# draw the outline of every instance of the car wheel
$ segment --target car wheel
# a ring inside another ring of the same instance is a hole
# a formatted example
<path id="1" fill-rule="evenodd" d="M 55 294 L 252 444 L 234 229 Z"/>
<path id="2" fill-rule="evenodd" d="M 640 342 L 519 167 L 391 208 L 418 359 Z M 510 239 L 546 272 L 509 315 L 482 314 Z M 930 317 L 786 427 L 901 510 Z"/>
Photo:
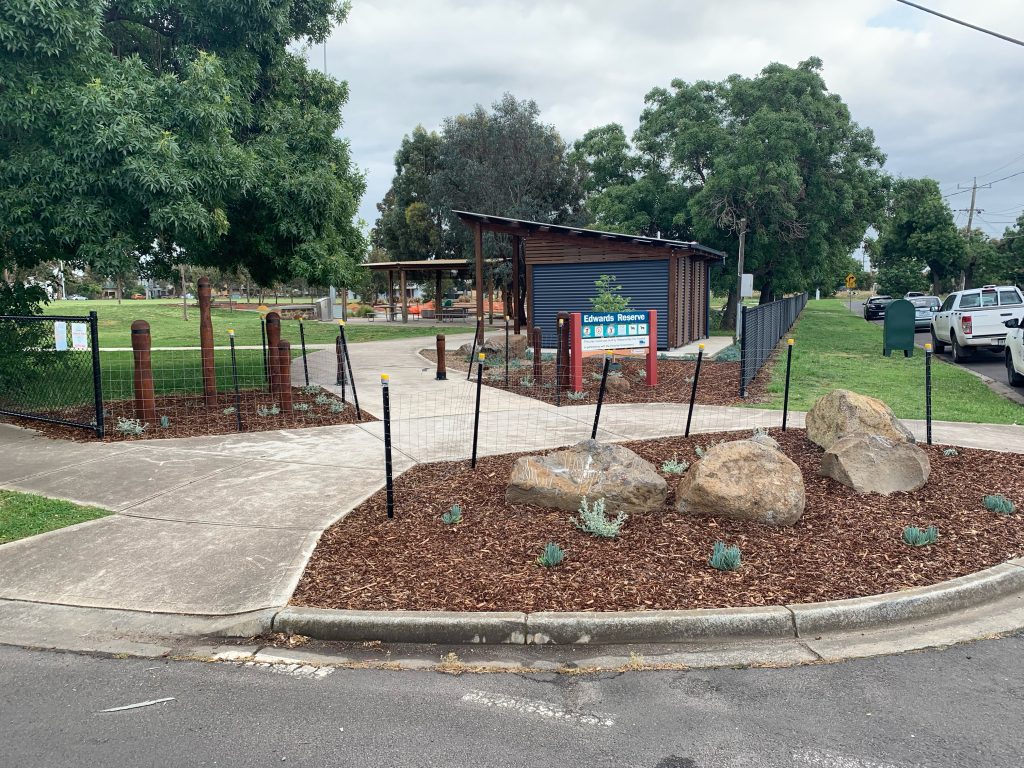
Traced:
<path id="1" fill-rule="evenodd" d="M 1011 353 L 1008 349 L 1005 354 L 1005 361 L 1007 372 L 1007 377 L 1009 385 L 1013 387 L 1020 387 L 1024 386 L 1024 376 L 1015 370 Z"/>
<path id="2" fill-rule="evenodd" d="M 952 334 L 950 343 L 953 362 L 960 364 L 966 362 L 970 356 L 968 352 L 961 347 L 956 338 L 955 334 Z"/>
<path id="3" fill-rule="evenodd" d="M 946 343 L 940 341 L 935 333 L 934 327 L 931 327 L 931 335 L 933 350 L 937 353 L 944 352 L 946 348 Z"/>

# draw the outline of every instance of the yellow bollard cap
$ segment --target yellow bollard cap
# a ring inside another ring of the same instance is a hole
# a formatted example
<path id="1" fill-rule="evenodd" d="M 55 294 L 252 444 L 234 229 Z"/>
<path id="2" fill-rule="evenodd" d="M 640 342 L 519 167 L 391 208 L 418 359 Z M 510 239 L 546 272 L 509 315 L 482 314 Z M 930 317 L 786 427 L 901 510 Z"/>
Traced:
<path id="1" fill-rule="evenodd" d="M 345 320 L 341 319 L 340 318 L 337 322 L 339 326 L 345 326 Z"/>
<path id="2" fill-rule="evenodd" d="M 564 318 L 558 318 L 558 324 L 559 326 L 563 325 L 564 321 Z"/>
<path id="3" fill-rule="evenodd" d="M 698 349 L 701 350 L 705 349 L 705 345 L 702 343 L 701 343 L 698 345 Z"/>
<path id="4" fill-rule="evenodd" d="M 481 352 L 479 353 L 478 354 L 478 358 L 480 361 L 484 361 L 485 359 L 485 353 Z"/>
<path id="5" fill-rule="evenodd" d="M 234 329 L 230 329 L 230 327 L 227 331 L 229 337 L 233 337 L 235 332 Z"/>
<path id="6" fill-rule="evenodd" d="M 787 338 L 787 343 L 789 346 L 793 346 L 794 344 L 794 340 L 793 338 L 789 338 L 788 340 Z"/>
<path id="7" fill-rule="evenodd" d="M 388 379 L 390 378 L 388 374 L 382 373 L 380 376 L 382 383 L 386 383 L 390 380 Z"/>
<path id="8" fill-rule="evenodd" d="M 932 349 L 932 345 L 930 342 L 926 342 L 928 343 L 925 343 L 924 348 L 926 351 L 930 351 Z"/>

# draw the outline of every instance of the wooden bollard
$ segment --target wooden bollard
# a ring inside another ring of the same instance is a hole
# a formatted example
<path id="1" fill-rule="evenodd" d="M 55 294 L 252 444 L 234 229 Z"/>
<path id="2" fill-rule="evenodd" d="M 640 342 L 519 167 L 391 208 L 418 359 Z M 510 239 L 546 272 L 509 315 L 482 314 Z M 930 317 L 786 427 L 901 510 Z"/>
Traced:
<path id="1" fill-rule="evenodd" d="M 135 320 L 131 326 L 131 335 L 134 363 L 134 373 L 133 377 L 134 391 L 134 406 L 136 418 L 145 423 L 155 423 L 157 420 L 151 358 L 151 337 L 149 323 L 143 320 Z"/>
<path id="2" fill-rule="evenodd" d="M 570 336 L 571 314 L 559 312 L 557 318 L 562 321 L 558 326 L 558 344 L 560 352 L 558 356 L 560 363 L 556 372 L 556 386 L 560 389 L 569 389 L 571 365 L 570 356 Z"/>
<path id="3" fill-rule="evenodd" d="M 200 318 L 200 334 L 201 356 L 204 398 L 205 406 L 210 407 L 216 405 L 217 395 L 216 372 L 214 354 L 214 339 L 211 314 L 211 290 L 209 278 L 203 276 L 197 281 Z"/>
<path id="4" fill-rule="evenodd" d="M 278 370 L 279 355 L 277 354 L 281 340 L 281 320 L 279 312 L 273 311 L 267 314 L 265 322 L 266 326 L 269 371 L 270 389 L 271 395 L 275 401 L 279 399 L 280 372 Z"/>
<path id="5" fill-rule="evenodd" d="M 286 340 L 280 340 L 276 348 L 277 369 L 277 397 L 282 414 L 292 412 L 291 364 L 290 342 Z"/>
<path id="6" fill-rule="evenodd" d="M 543 376 L 542 357 L 542 329 L 535 325 L 532 329 L 533 363 L 533 376 L 534 382 L 538 385 L 542 383 Z"/>
<path id="7" fill-rule="evenodd" d="M 445 338 L 445 334 L 437 334 L 436 339 L 436 353 L 437 357 L 436 380 L 446 380 Z"/>

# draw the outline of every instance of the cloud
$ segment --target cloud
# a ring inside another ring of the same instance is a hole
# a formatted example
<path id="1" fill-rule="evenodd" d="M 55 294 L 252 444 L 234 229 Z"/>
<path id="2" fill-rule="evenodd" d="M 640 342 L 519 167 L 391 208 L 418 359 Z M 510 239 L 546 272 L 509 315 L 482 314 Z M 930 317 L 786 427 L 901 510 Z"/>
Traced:
<path id="1" fill-rule="evenodd" d="M 552 3 L 547 0 L 355 0 L 348 22 L 334 32 L 327 45 L 328 72 L 349 82 L 352 97 L 344 112 L 343 135 L 350 139 L 355 160 L 368 174 L 368 189 L 359 211 L 371 226 L 376 217 L 375 206 L 391 183 L 393 155 L 403 136 L 418 124 L 437 129 L 445 117 L 495 102 L 506 91 L 537 101 L 543 117 L 571 141 L 593 126 L 620 121 L 630 133 L 636 126 L 645 93 L 654 86 L 667 86 L 673 78 L 719 80 L 735 72 L 751 77 L 773 60 L 792 65 L 813 55 L 823 59 L 828 86 L 843 97 L 857 122 L 872 128 L 894 175 L 936 177 L 948 193 L 978 176 L 979 185 L 1024 168 L 1024 102 L 1018 95 L 1024 68 L 1023 48 L 886 0 L 859 0 L 855 3 L 817 0 L 638 0 L 628 3 L 594 0 Z M 933 8 L 1024 40 L 1024 5 L 1018 0 L 980 0 L 966 5 L 955 0 L 929 0 Z M 1024 208 L 1023 175 L 979 190 L 976 223 L 995 235 Z M 969 193 L 949 197 L 954 208 L 967 208 Z M 313 50 L 310 66 L 322 66 L 322 51 Z"/>

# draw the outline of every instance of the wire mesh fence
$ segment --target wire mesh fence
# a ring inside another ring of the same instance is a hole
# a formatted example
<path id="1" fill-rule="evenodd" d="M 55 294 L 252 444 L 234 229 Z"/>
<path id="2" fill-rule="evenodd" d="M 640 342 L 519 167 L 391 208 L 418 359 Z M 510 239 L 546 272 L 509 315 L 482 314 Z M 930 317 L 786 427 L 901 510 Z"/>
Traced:
<path id="1" fill-rule="evenodd" d="M 808 298 L 807 293 L 798 295 L 750 308 L 742 307 L 741 329 L 742 333 L 740 342 L 741 352 L 739 387 L 741 397 L 745 397 L 747 388 L 756 375 L 768 361 L 785 334 L 793 325 L 806 305 Z"/>
<path id="2" fill-rule="evenodd" d="M 96 312 L 87 316 L 0 316 L 0 414 L 21 417 L 71 428 L 91 430 L 102 438 L 104 431 L 99 372 L 97 320 Z"/>

